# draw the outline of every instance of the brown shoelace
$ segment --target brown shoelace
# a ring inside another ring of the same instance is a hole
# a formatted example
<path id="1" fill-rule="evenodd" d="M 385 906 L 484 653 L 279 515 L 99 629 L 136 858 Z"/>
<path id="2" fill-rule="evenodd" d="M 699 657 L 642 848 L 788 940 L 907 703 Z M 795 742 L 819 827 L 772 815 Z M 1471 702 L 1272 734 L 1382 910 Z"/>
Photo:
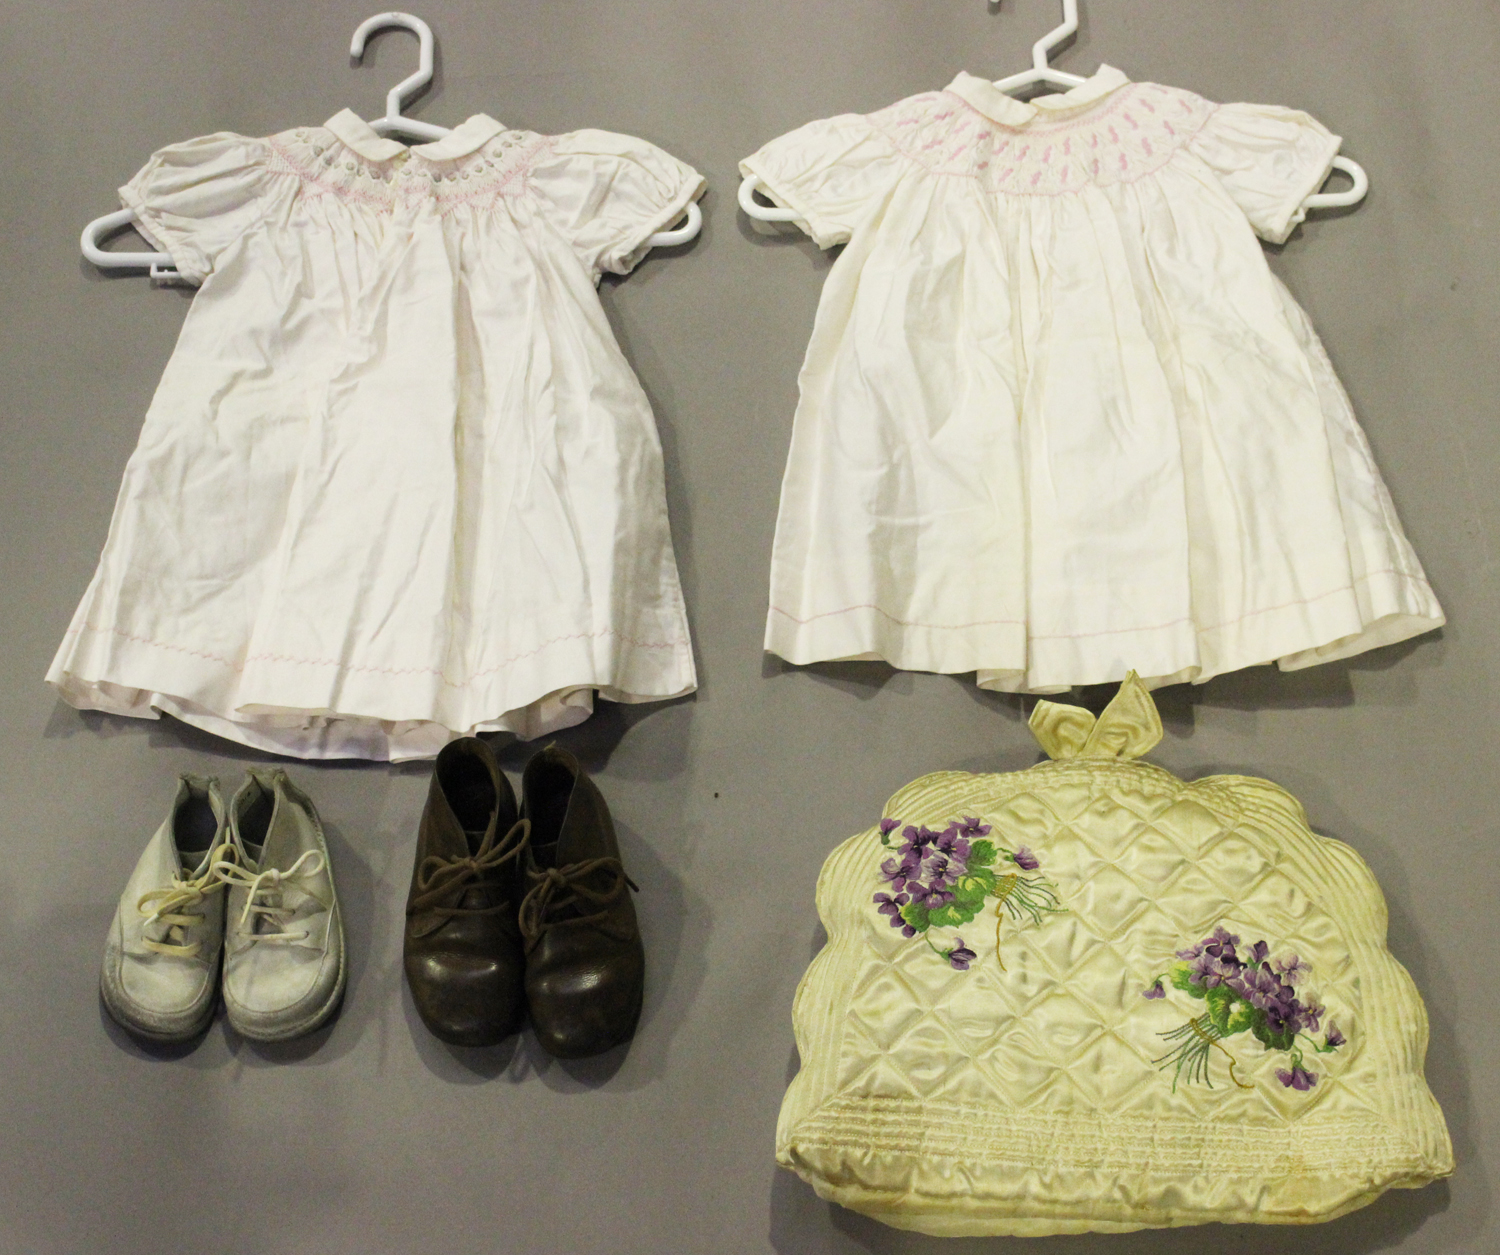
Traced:
<path id="1" fill-rule="evenodd" d="M 520 819 L 502 837 L 498 837 L 498 829 L 491 829 L 473 855 L 454 859 L 432 854 L 425 858 L 418 869 L 416 886 L 418 893 L 406 907 L 409 916 L 433 909 L 445 918 L 494 914 L 507 908 L 506 902 L 484 908 L 466 908 L 443 903 L 459 900 L 464 889 L 487 878 L 508 862 L 517 859 L 526 848 L 530 837 L 530 820 Z"/>
<path id="2" fill-rule="evenodd" d="M 638 887 L 624 872 L 621 861 L 616 858 L 598 858 L 544 870 L 523 899 L 518 912 L 518 921 L 529 952 L 548 929 L 561 924 L 571 925 L 598 924 L 606 918 L 614 904 L 623 896 L 627 887 L 638 892 Z M 607 871 L 613 874 L 610 887 L 601 893 L 583 882 L 597 871 Z M 593 913 L 557 918 L 559 912 L 589 906 L 597 908 Z"/>

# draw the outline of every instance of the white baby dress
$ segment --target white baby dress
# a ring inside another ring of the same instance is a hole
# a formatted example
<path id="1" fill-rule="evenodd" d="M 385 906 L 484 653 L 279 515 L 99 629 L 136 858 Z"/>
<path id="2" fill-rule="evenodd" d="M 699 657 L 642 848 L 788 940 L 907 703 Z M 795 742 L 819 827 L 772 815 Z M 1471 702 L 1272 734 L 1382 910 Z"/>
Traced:
<path id="1" fill-rule="evenodd" d="M 1274 660 L 1287 670 L 1347 656 L 1439 627 L 1444 617 L 1399 521 L 1348 401 L 1305 315 L 1269 269 L 1255 235 L 1284 242 L 1328 172 L 1341 141 L 1303 112 L 1211 102 L 1104 68 L 1073 91 L 1024 103 L 971 75 L 868 116 L 846 115 L 812 123 L 771 143 L 741 164 L 820 246 L 847 245 L 828 276 L 806 358 L 774 545 L 766 648 L 792 662 L 880 658 L 902 669 L 975 673 L 985 689 L 1042 692 L 1122 679 L 1133 665 L 1150 685 L 1195 680 Z"/>
<path id="2" fill-rule="evenodd" d="M 406 759 L 434 755 L 453 735 L 494 729 L 534 738 L 587 718 L 595 693 L 622 703 L 669 699 L 696 687 L 691 647 L 667 518 L 660 445 L 647 399 L 615 341 L 595 291 L 601 272 L 626 273 L 704 187 L 698 173 L 647 142 L 594 129 L 543 137 L 476 115 L 440 140 L 407 150 L 346 110 L 325 124 L 260 139 L 220 133 L 161 150 L 120 193 L 152 242 L 168 251 L 185 277 L 201 284 L 128 464 L 102 559 L 46 678 L 73 706 L 151 718 L 161 711 L 259 749 L 309 758 Z"/>

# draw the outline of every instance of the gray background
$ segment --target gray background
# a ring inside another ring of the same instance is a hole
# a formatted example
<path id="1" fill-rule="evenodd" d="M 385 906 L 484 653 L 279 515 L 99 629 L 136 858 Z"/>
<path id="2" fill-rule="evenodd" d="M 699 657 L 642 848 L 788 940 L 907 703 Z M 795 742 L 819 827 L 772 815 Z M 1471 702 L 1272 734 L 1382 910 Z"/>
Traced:
<path id="1" fill-rule="evenodd" d="M 785 666 L 760 651 L 770 541 L 800 362 L 829 260 L 801 237 L 758 235 L 734 207 L 737 159 L 802 122 L 944 86 L 959 68 L 995 77 L 1025 67 L 1030 43 L 1058 20 L 1056 0 L 735 0 L 424 0 L 439 41 L 439 79 L 415 113 L 450 126 L 476 110 L 543 132 L 595 125 L 645 136 L 703 170 L 710 182 L 703 237 L 604 287 L 603 304 L 656 409 L 701 678 L 696 697 L 660 707 L 608 708 L 561 739 L 595 771 L 618 820 L 651 956 L 647 1009 L 632 1047 L 584 1064 L 551 1062 L 528 1035 L 494 1051 L 450 1050 L 424 1034 L 401 983 L 401 912 L 427 772 L 419 766 L 291 765 L 326 817 L 353 951 L 348 1000 L 335 1026 L 298 1045 L 256 1048 L 216 1024 L 196 1050 L 146 1054 L 108 1024 L 96 1003 L 96 969 L 112 904 L 183 769 L 236 776 L 253 754 L 181 726 L 82 714 L 57 703 L 40 679 L 94 566 L 124 464 L 191 297 L 135 277 L 106 279 L 78 257 L 76 234 L 157 146 L 221 128 L 259 134 L 319 121 L 347 104 L 368 118 L 416 61 L 410 35 L 382 35 L 366 67 L 350 68 L 346 46 L 364 3 L 10 0 L 0 8 L 0 78 L 9 155 L 0 193 L 5 239 L 0 694 L 0 1252 L 480 1252 L 973 1252 L 1017 1245 L 907 1236 L 828 1205 L 772 1163 L 774 1120 L 794 1059 L 789 1011 L 794 985 L 820 938 L 811 897 L 820 862 L 840 839 L 870 824 L 894 789 L 930 769 L 1015 770 L 1036 760 L 1021 699 L 978 694 L 968 678 L 900 674 L 872 665 Z M 1160 695 L 1168 730 L 1155 760 L 1188 777 L 1226 769 L 1266 775 L 1296 792 L 1319 829 L 1352 843 L 1372 865 L 1390 901 L 1390 943 L 1424 992 L 1433 1023 L 1427 1074 L 1449 1120 L 1459 1167 L 1453 1179 L 1311 1230 L 1245 1228 L 1049 1240 L 1054 1252 L 1494 1252 L 1498 1117 L 1495 765 L 1497 570 L 1496 296 L 1500 15 L 1492 1 L 1085 0 L 1084 30 L 1060 66 L 1088 74 L 1101 62 L 1215 98 L 1304 106 L 1341 134 L 1374 181 L 1364 206 L 1307 224 L 1271 261 L 1312 315 L 1350 392 L 1452 625 L 1420 641 L 1290 676 L 1260 669 Z"/>

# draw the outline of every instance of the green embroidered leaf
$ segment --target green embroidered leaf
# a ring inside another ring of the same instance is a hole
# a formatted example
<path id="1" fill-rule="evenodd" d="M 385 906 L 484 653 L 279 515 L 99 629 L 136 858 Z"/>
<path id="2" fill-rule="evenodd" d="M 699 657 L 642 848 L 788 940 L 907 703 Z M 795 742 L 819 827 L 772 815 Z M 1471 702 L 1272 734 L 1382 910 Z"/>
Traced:
<path id="1" fill-rule="evenodd" d="M 1173 987 L 1194 997 L 1201 999 L 1205 997 L 1208 991 L 1200 984 L 1193 983 L 1191 979 L 1192 967 L 1182 962 L 1173 966 L 1169 972 L 1169 977 Z"/>
<path id="2" fill-rule="evenodd" d="M 954 896 L 960 901 L 974 903 L 977 907 L 981 906 L 985 898 L 995 890 L 995 879 L 994 874 L 984 868 L 971 872 L 960 878 L 953 887 Z"/>
<path id="3" fill-rule="evenodd" d="M 1225 986 L 1221 985 L 1207 991 L 1206 998 L 1210 1019 L 1221 1035 L 1229 1035 L 1230 1018 L 1236 1003 L 1245 1005 L 1238 995 Z"/>
<path id="4" fill-rule="evenodd" d="M 1258 1010 L 1242 999 L 1237 999 L 1237 1005 L 1231 1010 L 1224 1033 L 1228 1037 L 1245 1031 L 1253 1026 L 1257 1017 L 1264 1021 L 1264 1013 Z"/>
<path id="5" fill-rule="evenodd" d="M 1288 1051 L 1292 1049 L 1295 1043 L 1296 1035 L 1295 1029 L 1290 1029 L 1278 1035 L 1271 1030 L 1263 1012 L 1258 1012 L 1257 1022 L 1252 1025 L 1252 1031 L 1255 1037 L 1269 1049 Z"/>
<path id="6" fill-rule="evenodd" d="M 974 906 L 967 905 L 961 900 L 957 900 L 928 913 L 929 924 L 934 927 L 956 927 L 970 922 L 976 918 L 982 908 L 982 902 Z"/>
<path id="7" fill-rule="evenodd" d="M 997 853 L 995 845 L 990 841 L 981 839 L 972 843 L 967 861 L 968 868 L 972 871 L 976 869 L 988 867 L 994 863 Z"/>
<path id="8" fill-rule="evenodd" d="M 929 926 L 929 911 L 924 907 L 915 903 L 908 903 L 901 908 L 901 915 L 905 922 L 919 932 L 925 932 Z"/>

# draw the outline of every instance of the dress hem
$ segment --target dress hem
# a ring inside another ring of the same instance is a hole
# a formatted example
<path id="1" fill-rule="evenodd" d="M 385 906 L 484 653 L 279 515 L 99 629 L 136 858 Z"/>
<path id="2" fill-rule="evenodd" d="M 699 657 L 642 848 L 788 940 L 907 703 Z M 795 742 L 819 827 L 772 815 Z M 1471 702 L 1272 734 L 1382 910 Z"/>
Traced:
<path id="1" fill-rule="evenodd" d="M 641 643 L 613 631 L 567 635 L 522 655 L 525 666 L 490 667 L 459 686 L 434 669 L 344 665 L 331 672 L 319 667 L 310 680 L 307 667 L 318 660 L 281 658 L 237 665 L 219 654 L 86 624 L 70 629 L 45 679 L 70 706 L 153 720 L 163 712 L 209 732 L 262 751 L 306 759 L 358 759 L 400 761 L 432 757 L 453 737 L 481 732 L 508 732 L 529 741 L 581 723 L 592 711 L 594 694 L 626 705 L 671 700 L 696 690 L 696 674 L 686 642 Z"/>
<path id="2" fill-rule="evenodd" d="M 695 681 L 677 692 L 641 694 L 596 684 L 571 685 L 547 694 L 530 705 L 457 730 L 424 718 L 396 722 L 344 711 L 310 711 L 281 708 L 251 708 L 226 714 L 165 693 L 125 687 L 98 680 L 82 681 L 69 675 L 47 681 L 70 707 L 156 721 L 165 714 L 217 737 L 267 753 L 308 761 L 351 760 L 402 762 L 433 758 L 451 739 L 483 733 L 507 732 L 526 742 L 581 724 L 593 714 L 595 697 L 623 704 L 667 702 L 696 691 Z"/>
<path id="3" fill-rule="evenodd" d="M 1022 621 L 1000 620 L 947 626 L 909 623 L 872 605 L 815 615 L 803 621 L 773 606 L 768 617 L 764 649 L 797 666 L 832 661 L 879 661 L 903 670 L 943 674 L 975 673 L 979 688 L 994 691 L 1053 695 L 1081 685 L 1117 683 L 1132 669 L 1152 688 L 1183 682 L 1202 683 L 1223 674 L 1273 662 L 1286 672 L 1343 659 L 1437 630 L 1447 620 L 1425 578 L 1405 572 L 1382 571 L 1360 577 L 1351 587 L 1246 614 L 1210 627 L 1198 627 L 1189 616 L 1153 626 L 1068 635 L 1032 635 Z"/>

